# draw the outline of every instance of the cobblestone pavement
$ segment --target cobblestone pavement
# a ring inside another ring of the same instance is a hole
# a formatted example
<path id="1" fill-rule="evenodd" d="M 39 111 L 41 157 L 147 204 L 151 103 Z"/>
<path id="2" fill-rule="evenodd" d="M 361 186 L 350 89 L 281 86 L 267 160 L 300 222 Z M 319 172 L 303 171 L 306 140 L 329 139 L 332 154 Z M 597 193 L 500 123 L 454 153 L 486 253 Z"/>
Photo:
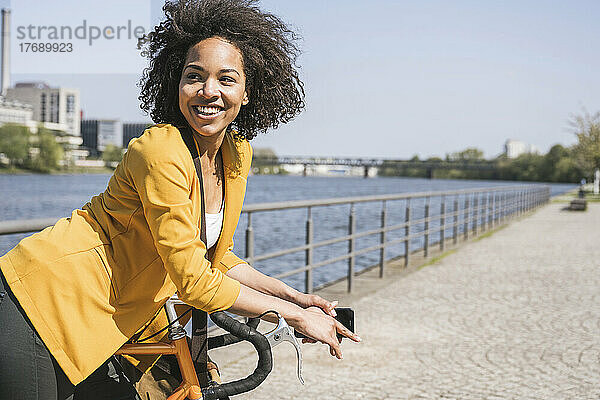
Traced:
<path id="1" fill-rule="evenodd" d="M 323 345 L 303 345 L 305 386 L 300 385 L 295 376 L 295 358 L 292 347 L 284 344 L 274 349 L 274 371 L 258 389 L 240 398 L 251 399 L 590 399 L 600 399 L 600 204 L 592 204 L 587 212 L 577 213 L 562 211 L 563 204 L 551 204 L 488 237 L 466 244 L 440 261 L 399 279 L 394 279 L 373 294 L 347 300 L 356 312 L 358 332 L 364 340 L 361 344 L 343 343 L 344 361 L 334 360 Z M 255 358 L 240 350 L 237 358 L 221 364 L 225 381 L 242 376 L 255 368 Z"/>

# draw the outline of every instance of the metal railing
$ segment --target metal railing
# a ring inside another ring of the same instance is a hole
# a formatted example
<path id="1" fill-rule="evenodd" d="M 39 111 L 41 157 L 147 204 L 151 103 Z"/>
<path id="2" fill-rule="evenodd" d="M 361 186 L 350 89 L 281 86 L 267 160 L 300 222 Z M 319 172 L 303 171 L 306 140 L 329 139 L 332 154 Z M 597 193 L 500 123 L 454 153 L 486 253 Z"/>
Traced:
<path id="1" fill-rule="evenodd" d="M 379 276 L 383 277 L 386 263 L 388 259 L 386 250 L 393 245 L 404 244 L 404 265 L 408 265 L 412 254 L 421 250 L 425 257 L 429 256 L 431 245 L 438 245 L 442 252 L 448 239 L 454 244 L 458 243 L 461 229 L 465 240 L 505 223 L 509 220 L 548 202 L 550 197 L 550 186 L 523 185 L 480 189 L 472 189 L 449 191 L 369 196 L 254 204 L 245 206 L 241 212 L 247 214 L 246 241 L 246 259 L 250 264 L 294 253 L 304 252 L 305 264 L 276 275 L 279 280 L 296 274 L 304 273 L 304 292 L 310 293 L 314 291 L 313 271 L 318 268 L 347 260 L 347 290 L 352 291 L 355 274 L 356 256 L 372 252 L 379 252 Z M 291 209 L 306 209 L 306 225 L 305 244 L 256 255 L 254 242 L 253 216 L 258 213 L 279 211 Z M 314 242 L 314 231 L 313 210 L 318 207 L 325 207 L 349 204 L 347 235 Z M 381 204 L 379 228 L 357 232 L 355 205 L 359 203 L 377 203 Z M 317 262 L 312 259 L 315 249 L 347 241 L 349 251 L 345 254 Z M 395 201 L 405 201 L 404 221 L 388 221 L 387 209 L 388 204 Z M 356 240 L 378 235 L 380 243 L 359 249 L 356 248 Z M 415 204 L 419 199 L 424 202 L 422 218 L 413 219 L 416 209 Z M 404 231 L 404 236 L 389 241 L 387 235 L 395 231 Z M 434 199 L 438 199 L 439 212 L 431 212 Z M 422 242 L 421 247 L 412 246 L 419 238 Z M 463 202 L 462 208 L 460 202 L 461 198 Z"/>
<path id="2" fill-rule="evenodd" d="M 313 272 L 320 267 L 347 261 L 347 290 L 352 291 L 356 269 L 356 257 L 375 252 L 378 256 L 379 277 L 384 277 L 385 265 L 388 260 L 404 256 L 404 266 L 408 265 L 412 255 L 420 251 L 426 258 L 435 244 L 443 252 L 447 241 L 458 244 L 461 235 L 464 240 L 506 223 L 511 219 L 549 202 L 550 186 L 521 185 L 490 188 L 353 197 L 252 204 L 243 207 L 242 213 L 246 215 L 245 243 L 246 259 L 251 264 L 295 253 L 304 253 L 304 264 L 274 276 L 281 279 L 304 272 L 304 291 L 310 294 L 315 289 Z M 293 209 L 306 209 L 304 244 L 256 255 L 253 218 L 258 213 L 283 211 Z M 347 234 L 315 242 L 313 212 L 314 208 L 329 207 L 338 205 L 349 205 Z M 37 231 L 56 223 L 56 218 L 21 221 L 0 221 L 0 235 Z M 363 203 L 381 203 L 378 228 L 357 231 L 357 220 L 356 205 Z M 347 242 L 347 253 L 315 262 L 314 255 L 316 249 Z M 395 202 L 404 202 L 403 220 L 389 221 L 388 207 Z M 365 240 L 376 237 L 378 243 L 357 249 L 358 239 Z M 390 257 L 388 249 L 398 245 L 403 246 L 403 254 Z M 403 233 L 401 237 L 389 239 L 393 232 Z"/>

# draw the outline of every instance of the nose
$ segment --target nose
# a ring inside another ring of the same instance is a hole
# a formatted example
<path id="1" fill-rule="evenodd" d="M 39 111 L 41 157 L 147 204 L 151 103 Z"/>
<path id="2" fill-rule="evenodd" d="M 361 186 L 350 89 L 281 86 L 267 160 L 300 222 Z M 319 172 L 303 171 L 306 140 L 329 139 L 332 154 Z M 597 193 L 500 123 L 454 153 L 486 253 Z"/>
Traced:
<path id="1" fill-rule="evenodd" d="M 208 99 L 214 98 L 219 96 L 219 91 L 217 82 L 213 79 L 208 78 L 204 83 L 201 88 L 197 91 L 198 96 Z"/>

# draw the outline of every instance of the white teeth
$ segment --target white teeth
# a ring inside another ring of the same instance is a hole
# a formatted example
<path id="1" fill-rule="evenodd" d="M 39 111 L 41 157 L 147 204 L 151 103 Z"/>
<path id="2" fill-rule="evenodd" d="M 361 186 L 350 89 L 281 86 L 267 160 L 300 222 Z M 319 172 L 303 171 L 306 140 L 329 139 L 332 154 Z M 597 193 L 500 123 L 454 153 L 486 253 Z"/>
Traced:
<path id="1" fill-rule="evenodd" d="M 208 106 L 193 106 L 197 113 L 200 113 L 204 115 L 213 115 L 219 113 L 222 109 L 218 107 Z"/>

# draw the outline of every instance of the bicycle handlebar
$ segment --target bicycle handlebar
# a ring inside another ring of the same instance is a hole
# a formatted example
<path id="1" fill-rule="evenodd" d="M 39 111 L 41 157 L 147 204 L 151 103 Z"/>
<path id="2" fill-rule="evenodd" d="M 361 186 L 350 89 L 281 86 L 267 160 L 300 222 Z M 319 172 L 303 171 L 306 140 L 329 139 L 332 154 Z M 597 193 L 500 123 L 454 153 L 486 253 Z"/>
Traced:
<path id="1" fill-rule="evenodd" d="M 242 323 L 229 316 L 224 311 L 221 311 L 210 314 L 211 320 L 218 326 L 239 339 L 239 340 L 234 339 L 225 334 L 221 346 L 233 343 L 242 340 L 249 341 L 255 348 L 258 354 L 258 365 L 252 374 L 245 378 L 231 382 L 220 384 L 215 384 L 202 390 L 203 399 L 210 400 L 228 399 L 228 397 L 253 390 L 261 384 L 272 370 L 273 364 L 271 346 L 267 338 L 255 329 L 255 327 Z"/>
<path id="2" fill-rule="evenodd" d="M 218 336 L 214 336 L 208 337 L 208 350 L 226 346 L 240 342 L 244 340 L 230 333 L 229 333 Z M 246 323 L 246 325 L 250 326 L 255 329 L 256 329 L 260 322 L 260 318 L 249 318 Z"/>

